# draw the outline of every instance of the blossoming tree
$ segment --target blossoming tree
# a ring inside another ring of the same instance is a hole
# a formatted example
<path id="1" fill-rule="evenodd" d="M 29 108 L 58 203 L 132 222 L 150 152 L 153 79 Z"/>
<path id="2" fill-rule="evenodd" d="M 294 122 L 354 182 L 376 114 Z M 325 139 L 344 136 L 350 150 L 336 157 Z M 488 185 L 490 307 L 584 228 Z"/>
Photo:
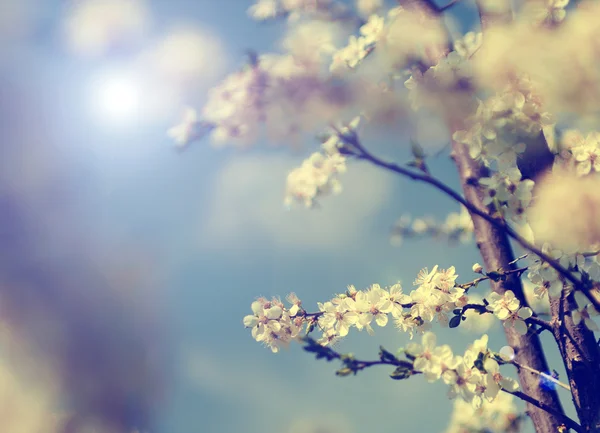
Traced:
<path id="1" fill-rule="evenodd" d="M 252 336 L 275 352 L 295 339 L 318 358 L 340 362 L 339 376 L 355 375 L 367 367 L 388 366 L 395 381 L 422 374 L 429 382 L 443 381 L 456 404 L 448 432 L 518 432 L 524 416 L 517 413 L 512 399 L 523 399 L 536 432 L 600 432 L 600 349 L 594 333 L 600 331 L 593 317 L 600 311 L 600 134 L 591 128 L 600 111 L 600 3 L 588 0 L 569 5 L 567 0 L 526 0 L 513 4 L 505 0 L 476 0 L 480 26 L 469 33 L 457 35 L 447 15 L 457 1 L 440 7 L 431 0 L 403 0 L 386 9 L 381 0 L 358 0 L 353 7 L 335 0 L 259 0 L 248 11 L 257 20 L 286 20 L 289 26 L 282 54 L 250 54 L 248 63 L 213 89 L 201 112 L 188 108 L 181 123 L 169 131 L 179 149 L 208 134 L 214 144 L 248 145 L 260 137 L 279 143 L 301 143 L 309 134 L 317 134 L 322 146 L 288 175 L 285 204 L 312 207 L 329 194 L 339 193 L 344 172 L 358 160 L 435 188 L 462 205 L 463 213 L 450 215 L 444 223 L 421 219 L 401 219 L 393 230 L 396 239 L 430 234 L 463 241 L 473 234 L 483 262 L 464 272 L 480 276 L 460 283 L 455 267 L 420 270 L 412 287 L 372 285 L 363 289 L 352 287 L 309 310 L 294 293 L 287 300 L 259 298 L 251 304 L 252 313 L 242 320 Z M 428 168 L 426 154 L 419 144 L 412 142 L 412 160 L 406 165 L 378 157 L 360 135 L 364 124 L 382 129 L 387 125 L 413 122 L 424 112 L 445 124 L 451 143 L 450 153 L 460 177 L 462 192 L 453 190 Z M 383 348 L 369 361 L 336 351 L 332 345 L 356 329 L 372 333 L 374 326 L 387 326 L 391 321 L 414 341 L 394 353 Z M 462 353 L 436 340 L 436 326 L 453 328 L 491 317 L 503 323 L 506 342 L 489 344 L 488 335 L 481 335 Z M 566 384 L 551 375 L 539 335 L 548 332 L 558 347 L 567 375 Z M 578 420 L 566 416 L 555 388 L 560 385 L 571 393 Z M 479 283 L 489 281 L 490 293 L 477 293 Z M 516 367 L 518 380 L 511 379 L 505 371 Z M 524 283 L 534 288 L 526 298 Z M 525 253 L 515 258 L 515 247 Z"/>

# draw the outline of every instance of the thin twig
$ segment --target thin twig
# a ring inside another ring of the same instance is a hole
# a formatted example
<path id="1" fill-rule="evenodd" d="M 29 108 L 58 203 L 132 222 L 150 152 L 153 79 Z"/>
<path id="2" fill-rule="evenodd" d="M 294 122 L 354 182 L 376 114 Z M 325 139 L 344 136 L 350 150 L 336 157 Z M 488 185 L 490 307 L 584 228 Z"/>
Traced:
<path id="1" fill-rule="evenodd" d="M 536 316 L 533 316 L 525 320 L 528 323 L 535 324 L 539 326 L 541 328 L 548 331 L 552 332 L 555 330 L 554 329 L 551 323 L 540 318 Z"/>
<path id="2" fill-rule="evenodd" d="M 509 262 L 508 265 L 512 265 L 517 263 L 519 261 L 526 258 L 529 254 L 524 254 L 520 256 Z"/>
<path id="3" fill-rule="evenodd" d="M 571 390 L 570 386 L 549 375 L 545 373 L 532 368 L 526 365 L 521 364 L 514 360 L 506 363 L 514 364 L 517 368 L 521 368 L 531 372 L 552 382 L 566 390 L 570 392 Z"/>
<path id="4" fill-rule="evenodd" d="M 529 268 L 524 267 L 522 268 L 514 269 L 510 269 L 505 271 L 501 270 L 490 272 L 481 277 L 478 278 L 472 281 L 467 283 L 459 284 L 456 286 L 466 290 L 466 291 L 472 287 L 477 286 L 480 282 L 488 280 L 492 280 L 496 278 L 501 278 L 504 276 L 510 275 L 514 273 L 519 274 L 516 276 L 519 276 Z"/>
<path id="5" fill-rule="evenodd" d="M 511 391 L 504 389 L 501 390 L 505 392 L 523 400 L 547 412 L 552 414 L 563 421 L 565 426 L 579 433 L 583 433 L 582 427 L 576 422 L 572 419 L 565 415 L 554 410 L 546 404 L 520 391 Z"/>

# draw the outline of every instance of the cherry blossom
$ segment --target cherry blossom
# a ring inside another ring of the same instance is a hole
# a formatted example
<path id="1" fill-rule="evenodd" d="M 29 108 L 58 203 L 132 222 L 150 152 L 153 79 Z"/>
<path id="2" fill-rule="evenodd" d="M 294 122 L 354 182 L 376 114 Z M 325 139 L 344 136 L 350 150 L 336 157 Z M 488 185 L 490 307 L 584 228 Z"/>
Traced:
<path id="1" fill-rule="evenodd" d="M 500 295 L 497 293 L 492 293 L 488 299 L 489 304 L 488 307 L 498 319 L 502 320 L 505 327 L 514 328 L 519 334 L 524 335 L 527 333 L 527 325 L 524 321 L 532 316 L 532 310 L 528 307 L 521 307 L 520 302 L 515 296 L 513 292 L 509 290 L 504 293 L 504 295 Z"/>

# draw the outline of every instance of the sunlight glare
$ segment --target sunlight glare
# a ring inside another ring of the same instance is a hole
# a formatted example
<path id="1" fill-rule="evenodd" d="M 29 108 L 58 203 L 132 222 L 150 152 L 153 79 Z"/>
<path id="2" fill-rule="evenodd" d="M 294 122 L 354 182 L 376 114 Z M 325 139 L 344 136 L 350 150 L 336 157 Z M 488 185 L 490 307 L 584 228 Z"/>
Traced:
<path id="1" fill-rule="evenodd" d="M 140 102 L 141 94 L 138 82 L 130 74 L 114 72 L 103 75 L 92 82 L 92 103 L 95 114 L 102 120 L 107 120 L 113 122 L 130 122 L 138 118 L 142 107 Z"/>

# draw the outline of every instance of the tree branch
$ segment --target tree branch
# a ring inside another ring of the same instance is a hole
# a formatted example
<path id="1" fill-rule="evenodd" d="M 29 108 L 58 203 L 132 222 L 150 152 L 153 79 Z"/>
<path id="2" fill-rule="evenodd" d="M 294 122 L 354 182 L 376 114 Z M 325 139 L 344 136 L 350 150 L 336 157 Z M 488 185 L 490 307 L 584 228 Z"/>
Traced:
<path id="1" fill-rule="evenodd" d="M 490 215 L 483 206 L 479 208 L 470 201 L 464 198 L 458 193 L 436 178 L 427 173 L 421 173 L 410 170 L 393 163 L 386 162 L 374 156 L 364 148 L 355 135 L 347 135 L 338 131 L 340 137 L 352 147 L 342 147 L 339 151 L 343 154 L 366 160 L 377 166 L 402 175 L 411 179 L 429 184 L 464 206 L 473 214 L 479 216 L 514 240 L 527 250 L 537 255 L 573 284 L 575 288 L 583 291 L 597 310 L 600 311 L 600 299 L 590 292 L 590 287 L 584 284 L 567 269 L 563 267 L 560 263 L 530 243 L 521 236 L 501 218 L 496 218 Z M 469 185 L 473 184 L 480 176 L 473 177 L 471 169 L 463 181 Z"/>
<path id="2" fill-rule="evenodd" d="M 306 344 L 303 350 L 315 354 L 317 359 L 326 359 L 327 361 L 340 360 L 345 366 L 336 372 L 336 375 L 341 376 L 355 375 L 359 371 L 372 366 L 381 365 L 386 365 L 395 366 L 397 370 L 390 376 L 395 379 L 405 379 L 413 375 L 422 373 L 414 370 L 412 362 L 400 359 L 380 346 L 380 360 L 364 361 L 355 359 L 353 355 L 339 353 L 330 347 L 321 345 L 309 337 L 305 337 L 303 340 Z M 557 410 L 552 406 L 536 398 L 521 391 L 509 391 L 502 388 L 503 391 L 523 400 L 557 418 L 560 419 L 561 423 L 579 433 L 584 433 L 580 425 L 573 420 Z M 544 433 L 558 430 L 559 423 L 556 429 L 544 431 Z"/>
<path id="3" fill-rule="evenodd" d="M 547 380 L 552 382 L 566 390 L 571 391 L 570 387 L 557 379 L 547 374 L 547 373 L 536 370 L 526 365 L 521 364 L 513 360 L 508 362 L 505 361 L 505 363 L 513 365 L 519 369 L 521 368 L 536 374 L 541 377 L 545 378 Z"/>
<path id="4" fill-rule="evenodd" d="M 550 299 L 550 305 L 553 316 L 557 318 L 558 325 L 554 330 L 554 335 L 566 370 L 570 385 L 573 402 L 582 426 L 582 431 L 597 433 L 600 429 L 600 350 L 595 340 L 593 332 L 588 329 L 583 322 L 578 325 L 574 324 L 571 315 L 566 313 L 577 308 L 572 292 L 568 294 L 563 292 L 559 297 Z"/>
<path id="5" fill-rule="evenodd" d="M 562 413 L 556 411 L 550 406 L 549 406 L 543 402 L 538 400 L 527 394 L 520 391 L 511 391 L 504 389 L 501 390 L 516 397 L 540 409 L 549 413 L 558 418 L 563 422 L 565 426 L 579 433 L 583 433 L 582 427 L 576 422 L 567 416 Z M 557 429 L 552 431 L 561 431 Z M 547 430 L 549 432 L 552 430 Z"/>

